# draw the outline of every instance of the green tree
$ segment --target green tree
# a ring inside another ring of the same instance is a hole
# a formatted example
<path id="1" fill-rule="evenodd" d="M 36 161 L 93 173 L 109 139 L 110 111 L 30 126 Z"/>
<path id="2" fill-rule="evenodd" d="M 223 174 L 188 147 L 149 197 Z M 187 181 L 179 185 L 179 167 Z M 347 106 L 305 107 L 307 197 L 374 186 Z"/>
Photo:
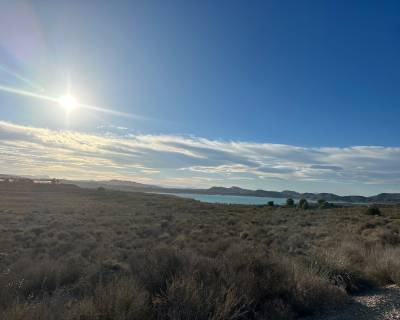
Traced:
<path id="1" fill-rule="evenodd" d="M 299 200 L 299 202 L 298 207 L 304 210 L 308 209 L 309 207 L 308 201 L 305 199 L 303 198 Z"/>
<path id="2" fill-rule="evenodd" d="M 293 205 L 295 204 L 293 199 L 292 198 L 288 198 L 286 201 L 286 205 L 291 207 L 295 206 Z"/>

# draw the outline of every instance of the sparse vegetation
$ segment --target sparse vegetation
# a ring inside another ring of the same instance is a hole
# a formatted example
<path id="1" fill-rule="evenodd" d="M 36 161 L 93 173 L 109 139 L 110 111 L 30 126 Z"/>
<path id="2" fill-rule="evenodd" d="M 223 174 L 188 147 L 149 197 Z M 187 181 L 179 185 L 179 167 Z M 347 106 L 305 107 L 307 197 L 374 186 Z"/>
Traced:
<path id="1" fill-rule="evenodd" d="M 288 207 L 208 204 L 169 196 L 112 191 L 102 192 L 61 185 L 27 185 L 22 188 L 12 184 L 0 184 L 0 318 L 6 320 L 79 319 L 292 319 L 343 306 L 349 294 L 376 286 L 400 282 L 400 206 L 381 206 L 379 215 L 368 215 L 366 206 L 357 206 L 337 208 L 299 210 Z"/>

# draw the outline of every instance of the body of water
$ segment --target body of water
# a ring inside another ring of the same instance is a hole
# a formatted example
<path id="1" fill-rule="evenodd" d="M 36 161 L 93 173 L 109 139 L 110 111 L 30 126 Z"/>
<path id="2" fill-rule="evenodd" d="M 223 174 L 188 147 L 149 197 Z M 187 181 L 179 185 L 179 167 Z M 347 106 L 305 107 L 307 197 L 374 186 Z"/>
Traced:
<path id="1" fill-rule="evenodd" d="M 203 202 L 214 203 L 237 204 L 256 205 L 267 204 L 268 201 L 274 201 L 274 204 L 286 204 L 286 198 L 259 197 L 249 196 L 220 195 L 208 195 L 204 194 L 184 193 L 165 193 L 167 194 L 174 195 L 180 197 L 193 199 L 198 200 Z"/>

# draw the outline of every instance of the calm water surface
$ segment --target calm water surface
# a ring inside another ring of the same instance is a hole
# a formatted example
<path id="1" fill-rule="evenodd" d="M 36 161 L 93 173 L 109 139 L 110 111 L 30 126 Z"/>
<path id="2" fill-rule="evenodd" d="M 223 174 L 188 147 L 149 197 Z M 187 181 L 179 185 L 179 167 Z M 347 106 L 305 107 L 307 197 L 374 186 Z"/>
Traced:
<path id="1" fill-rule="evenodd" d="M 274 201 L 274 204 L 286 204 L 286 198 L 259 197 L 249 196 L 243 196 L 221 195 L 211 195 L 188 193 L 185 194 L 181 193 L 167 193 L 169 194 L 181 197 L 193 199 L 198 200 L 203 202 L 214 203 L 237 204 L 245 204 L 252 205 L 267 204 L 268 201 Z"/>

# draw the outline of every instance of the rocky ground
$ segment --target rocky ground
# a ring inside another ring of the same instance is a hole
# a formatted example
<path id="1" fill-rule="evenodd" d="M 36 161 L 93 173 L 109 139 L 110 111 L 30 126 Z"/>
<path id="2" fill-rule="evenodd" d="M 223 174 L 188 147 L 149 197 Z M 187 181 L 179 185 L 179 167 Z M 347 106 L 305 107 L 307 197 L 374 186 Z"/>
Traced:
<path id="1" fill-rule="evenodd" d="M 369 320 L 400 320 L 400 287 L 393 285 L 363 293 L 352 297 L 347 307 L 340 311 L 335 311 L 328 315 L 324 314 L 324 315 L 307 318 L 307 320 L 352 320 L 356 319 Z"/>

